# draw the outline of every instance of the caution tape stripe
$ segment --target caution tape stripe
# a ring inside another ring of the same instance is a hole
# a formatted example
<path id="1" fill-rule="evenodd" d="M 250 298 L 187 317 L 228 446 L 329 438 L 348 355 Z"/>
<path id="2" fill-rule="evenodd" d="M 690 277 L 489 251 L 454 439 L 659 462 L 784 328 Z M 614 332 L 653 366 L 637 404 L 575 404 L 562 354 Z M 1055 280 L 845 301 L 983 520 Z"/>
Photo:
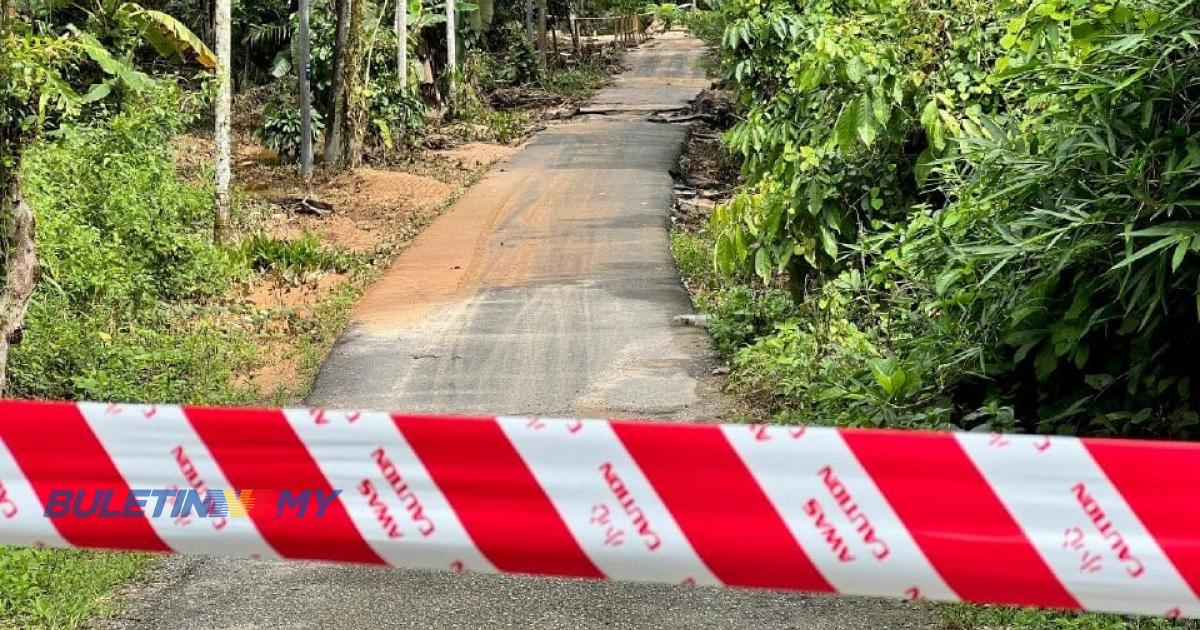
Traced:
<path id="1" fill-rule="evenodd" d="M 169 406 L 0 402 L 0 542 L 311 560 L 476 572 L 501 572 L 979 602 L 1200 618 L 1200 445 L 1044 437 L 731 425 L 691 425 L 515 417 L 455 418 L 315 410 L 194 409 Z M 184 516 L 146 508 L 119 516 L 130 493 L 163 492 L 185 488 L 230 507 L 221 517 Z M 72 500 L 71 514 L 46 515 L 64 490 Z M 317 507 L 295 498 L 316 491 Z"/>
<path id="2" fill-rule="evenodd" d="M 648 480 L 608 423 L 597 421 L 550 422 L 522 417 L 504 417 L 498 422 L 545 492 L 569 530 L 592 562 L 610 579 L 673 583 L 720 584 L 701 560 Z M 577 444 L 587 444 L 586 448 L 571 448 Z"/>
<path id="3" fill-rule="evenodd" d="M 178 407 L 142 407 L 88 403 L 78 405 L 84 418 L 129 488 L 193 489 L 205 496 L 213 489 L 233 488 L 206 445 L 195 432 L 182 409 Z M 215 518 L 193 524 L 195 519 L 177 517 L 147 519 L 160 539 L 175 552 L 191 554 L 211 553 L 214 534 L 221 533 L 221 555 L 236 557 L 276 558 L 276 554 L 249 519 Z M 136 434 L 137 440 L 127 439 Z"/>
<path id="4" fill-rule="evenodd" d="M 1005 438 L 1005 447 L 997 448 L 986 435 L 958 435 L 958 441 L 1021 526 L 1024 533 L 1059 580 L 1086 610 L 1109 606 L 1156 615 L 1183 602 L 1186 614 L 1200 613 L 1188 586 L 1107 477 L 1103 474 L 1082 443 L 1073 439 L 1015 436 Z M 1087 545 L 1088 525 L 1099 535 L 1092 546 Z"/>
<path id="5" fill-rule="evenodd" d="M 285 412 L 290 423 L 332 487 L 344 489 L 339 497 L 362 537 L 378 556 L 391 566 L 427 569 L 451 569 L 474 572 L 497 572 L 490 562 L 479 552 L 429 472 L 398 428 L 391 415 L 377 412 L 333 412 L 293 410 Z"/>
<path id="6" fill-rule="evenodd" d="M 83 490 L 75 507 L 78 511 L 54 520 L 52 524 L 66 542 L 74 546 L 164 552 L 171 550 L 157 535 L 147 519 L 114 518 L 97 528 L 97 522 L 79 513 L 97 511 L 101 508 L 92 499 L 98 496 L 97 491 L 107 491 L 112 496 L 126 496 L 130 489 L 85 419 L 80 408 L 75 405 L 28 404 L 25 422 L 14 421 L 6 415 L 0 423 L 0 439 L 5 442 L 41 504 L 48 502 L 52 491 L 65 487 Z M 35 513 L 43 511 L 39 507 L 30 506 Z"/>
<path id="7" fill-rule="evenodd" d="M 27 479 L 3 440 L 0 438 L 0 540 L 9 545 L 64 547 L 71 546 L 60 535 L 52 522 L 44 517 L 41 510 L 35 508 L 41 504 L 34 488 Z"/>
<path id="8" fill-rule="evenodd" d="M 1083 443 L 1108 479 L 1113 483 L 1139 519 L 1186 580 L 1194 593 L 1200 593 L 1200 513 L 1200 451 L 1194 444 L 1166 443 L 1133 443 L 1084 439 Z"/>
<path id="9" fill-rule="evenodd" d="M 840 432 L 797 428 L 761 427 L 725 427 L 724 432 L 786 522 L 792 534 L 810 554 L 820 570 L 841 593 L 919 597 L 948 601 L 958 600 L 957 594 L 945 583 L 854 454 Z M 820 466 L 797 475 L 796 461 L 823 462 Z"/>
<path id="10" fill-rule="evenodd" d="M 635 424 L 617 424 L 613 427 L 672 511 L 704 561 L 720 580 L 730 586 L 833 592 L 833 588 L 817 570 L 806 552 L 790 534 L 786 525 L 717 426 L 695 426 L 683 428 L 667 425 Z"/>

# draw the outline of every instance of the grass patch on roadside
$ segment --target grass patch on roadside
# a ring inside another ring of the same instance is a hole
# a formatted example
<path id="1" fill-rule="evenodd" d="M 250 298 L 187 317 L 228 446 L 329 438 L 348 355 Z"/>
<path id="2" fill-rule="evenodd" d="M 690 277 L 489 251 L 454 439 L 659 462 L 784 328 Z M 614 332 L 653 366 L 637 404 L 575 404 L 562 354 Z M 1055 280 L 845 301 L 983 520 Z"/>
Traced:
<path id="1" fill-rule="evenodd" d="M 542 87 L 548 92 L 574 99 L 582 99 L 586 98 L 609 81 L 610 76 L 604 67 L 597 64 L 591 64 L 568 70 L 564 70 L 551 73 L 542 81 Z"/>
<path id="2" fill-rule="evenodd" d="M 1200 624 L 1194 621 L 1173 621 L 1157 618 L 1147 618 L 1087 613 L 1073 613 L 978 605 L 944 604 L 936 607 L 948 630 L 1172 630 L 1200 628 Z"/>
<path id="3" fill-rule="evenodd" d="M 114 611 L 118 607 L 111 595 L 113 589 L 133 578 L 154 561 L 149 554 L 95 552 L 75 550 L 16 548 L 0 548 L 0 627 L 72 629 L 81 627 L 96 616 Z"/>

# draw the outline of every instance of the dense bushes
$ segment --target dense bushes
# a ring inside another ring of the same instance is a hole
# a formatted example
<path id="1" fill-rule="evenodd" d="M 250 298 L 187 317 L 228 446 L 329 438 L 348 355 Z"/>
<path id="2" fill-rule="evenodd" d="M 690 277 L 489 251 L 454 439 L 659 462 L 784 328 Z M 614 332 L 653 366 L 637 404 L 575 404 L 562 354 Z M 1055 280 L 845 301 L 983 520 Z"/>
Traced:
<path id="1" fill-rule="evenodd" d="M 795 303 L 776 329 L 739 345 L 736 376 L 767 392 L 777 407 L 808 421 L 978 425 L 1073 433 L 1193 436 L 1200 432 L 1196 411 L 1200 384 L 1195 355 L 1200 348 L 1200 223 L 1195 220 L 1200 170 L 1196 105 L 1200 92 L 1200 16 L 1194 2 L 1043 0 L 992 3 L 969 0 L 854 0 L 806 2 L 733 0 L 722 4 L 724 66 L 739 96 L 745 118 L 728 135 L 728 144 L 745 158 L 746 190 L 714 215 L 716 261 L 723 272 L 746 280 L 752 274 L 771 285 L 786 277 Z"/>
<path id="2" fill-rule="evenodd" d="M 39 222 L 38 245 L 44 273 L 32 300 L 23 341 L 12 353 L 10 390 L 13 395 L 57 399 L 95 399 L 215 401 L 229 396 L 234 370 L 249 360 L 248 341 L 200 305 L 228 291 L 231 281 L 246 270 L 239 258 L 211 244 L 211 190 L 181 181 L 170 156 L 170 139 L 186 121 L 180 111 L 177 91 L 166 86 L 134 101 L 108 124 L 66 127 L 59 138 L 27 151 L 21 182 Z"/>

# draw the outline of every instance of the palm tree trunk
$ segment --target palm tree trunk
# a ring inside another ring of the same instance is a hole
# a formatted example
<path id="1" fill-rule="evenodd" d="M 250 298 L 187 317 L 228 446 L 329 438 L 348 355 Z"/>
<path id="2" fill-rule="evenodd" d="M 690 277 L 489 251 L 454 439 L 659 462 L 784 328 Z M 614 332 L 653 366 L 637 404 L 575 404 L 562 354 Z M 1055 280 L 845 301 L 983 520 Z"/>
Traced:
<path id="1" fill-rule="evenodd" d="M 495 4 L 495 0 L 478 0 L 479 11 L 484 33 L 491 27 L 494 20 Z"/>
<path id="2" fill-rule="evenodd" d="M 296 65 L 298 78 L 299 100 L 301 111 L 301 157 L 300 172 L 306 188 L 306 196 L 312 179 L 313 159 L 311 69 L 310 38 L 310 21 L 311 11 L 310 0 L 299 0 L 299 27 Z"/>
<path id="3" fill-rule="evenodd" d="M 230 200 L 230 187 L 232 178 L 231 155 L 231 119 L 232 97 L 231 70 L 232 55 L 231 12 L 231 0 L 217 0 L 216 33 L 218 94 L 215 106 L 215 134 L 216 154 L 214 236 L 217 242 L 227 242 L 231 234 Z"/>
<path id="4" fill-rule="evenodd" d="M 447 57 L 447 70 L 450 74 L 448 85 L 451 92 L 453 92 L 453 74 L 457 65 L 457 20 L 455 10 L 456 0 L 446 0 L 446 21 Z"/>
<path id="5" fill-rule="evenodd" d="M 394 27 L 397 39 L 397 75 L 403 90 L 407 90 L 408 50 L 407 0 L 398 0 L 396 7 Z"/>
<path id="6" fill-rule="evenodd" d="M 536 45 L 534 37 L 534 28 L 533 24 L 534 18 L 534 0 L 525 0 L 525 10 L 524 21 L 526 36 L 531 45 Z"/>

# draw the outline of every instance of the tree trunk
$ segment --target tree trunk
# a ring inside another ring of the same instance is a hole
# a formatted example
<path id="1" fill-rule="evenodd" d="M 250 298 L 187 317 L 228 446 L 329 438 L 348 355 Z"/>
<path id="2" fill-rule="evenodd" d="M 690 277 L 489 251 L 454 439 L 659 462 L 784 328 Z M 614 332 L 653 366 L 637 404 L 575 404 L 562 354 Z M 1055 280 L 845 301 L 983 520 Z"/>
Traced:
<path id="1" fill-rule="evenodd" d="M 311 11 L 310 0 L 299 0 L 299 28 L 297 48 L 296 70 L 298 77 L 299 101 L 301 113 L 301 157 L 300 172 L 306 188 L 306 193 L 312 177 L 313 162 L 312 119 L 312 107 L 310 45 L 310 19 Z"/>
<path id="2" fill-rule="evenodd" d="M 9 177 L 6 187 L 0 182 L 0 196 L 0 215 L 5 225 L 4 287 L 0 295 L 0 396 L 4 393 L 7 371 L 7 363 L 10 346 L 19 342 L 26 312 L 39 275 L 39 269 L 35 246 L 35 220 L 31 210 L 22 199 L 14 173 L 0 175 Z"/>
<path id="3" fill-rule="evenodd" d="M 344 159 L 343 133 L 346 122 L 346 89 L 345 73 L 349 64 L 348 52 L 348 41 L 350 30 L 351 14 L 355 0 L 337 0 L 337 27 L 334 54 L 334 68 L 330 101 L 327 105 L 324 159 L 328 166 L 339 166 Z"/>
<path id="4" fill-rule="evenodd" d="M 537 35 L 538 39 L 537 45 L 539 54 L 539 60 L 542 67 L 545 68 L 547 64 L 547 0 L 537 0 L 538 10 L 538 20 L 537 27 L 538 31 Z"/>
<path id="5" fill-rule="evenodd" d="M 407 0 L 398 0 L 395 13 L 394 28 L 397 39 L 397 75 L 400 81 L 401 89 L 406 91 L 408 86 L 407 76 L 408 64 L 408 47 Z"/>
<path id="6" fill-rule="evenodd" d="M 580 36 L 574 2 L 567 2 L 568 11 L 569 25 L 572 42 L 572 48 L 577 60 L 581 54 L 580 43 Z"/>
<path id="7" fill-rule="evenodd" d="M 16 16 L 17 0 L 0 0 L 0 33 L 6 32 L 14 20 Z"/>
<path id="8" fill-rule="evenodd" d="M 558 23 L 556 18 L 550 30 L 552 45 L 552 59 L 555 66 L 557 66 L 560 58 L 559 56 L 557 35 L 558 31 Z"/>
<path id="9" fill-rule="evenodd" d="M 526 36 L 531 46 L 536 47 L 536 42 L 534 36 L 533 18 L 534 14 L 534 0 L 525 0 L 525 12 L 524 21 Z"/>
<path id="10" fill-rule="evenodd" d="M 341 162 L 351 168 L 357 168 L 362 162 L 366 120 L 365 88 L 359 85 L 362 74 L 361 63 L 364 50 L 363 23 L 365 14 L 365 1 L 357 0 L 352 8 L 348 35 L 346 45 L 345 69 L 344 73 L 345 85 L 343 91 L 345 113 L 343 135 L 345 145 Z"/>
<path id="11" fill-rule="evenodd" d="M 216 37 L 218 64 L 217 72 L 218 92 L 215 108 L 215 134 L 216 156 L 215 189 L 214 234 L 216 242 L 225 242 L 229 239 L 231 230 L 230 219 L 230 188 L 232 176 L 231 163 L 231 121 L 232 89 L 231 78 L 232 46 L 231 25 L 232 21 L 231 8 L 231 0 L 217 0 Z"/>
<path id="12" fill-rule="evenodd" d="M 484 28 L 482 12 L 482 6 L 477 3 L 477 8 L 468 15 L 468 22 L 472 31 L 481 39 L 484 31 Z"/>
<path id="13" fill-rule="evenodd" d="M 448 84 L 450 92 L 453 93 L 453 88 L 454 72 L 457 67 L 457 30 L 456 7 L 455 9 L 456 0 L 446 0 L 446 29 L 447 51 L 447 70 L 450 80 Z"/>

